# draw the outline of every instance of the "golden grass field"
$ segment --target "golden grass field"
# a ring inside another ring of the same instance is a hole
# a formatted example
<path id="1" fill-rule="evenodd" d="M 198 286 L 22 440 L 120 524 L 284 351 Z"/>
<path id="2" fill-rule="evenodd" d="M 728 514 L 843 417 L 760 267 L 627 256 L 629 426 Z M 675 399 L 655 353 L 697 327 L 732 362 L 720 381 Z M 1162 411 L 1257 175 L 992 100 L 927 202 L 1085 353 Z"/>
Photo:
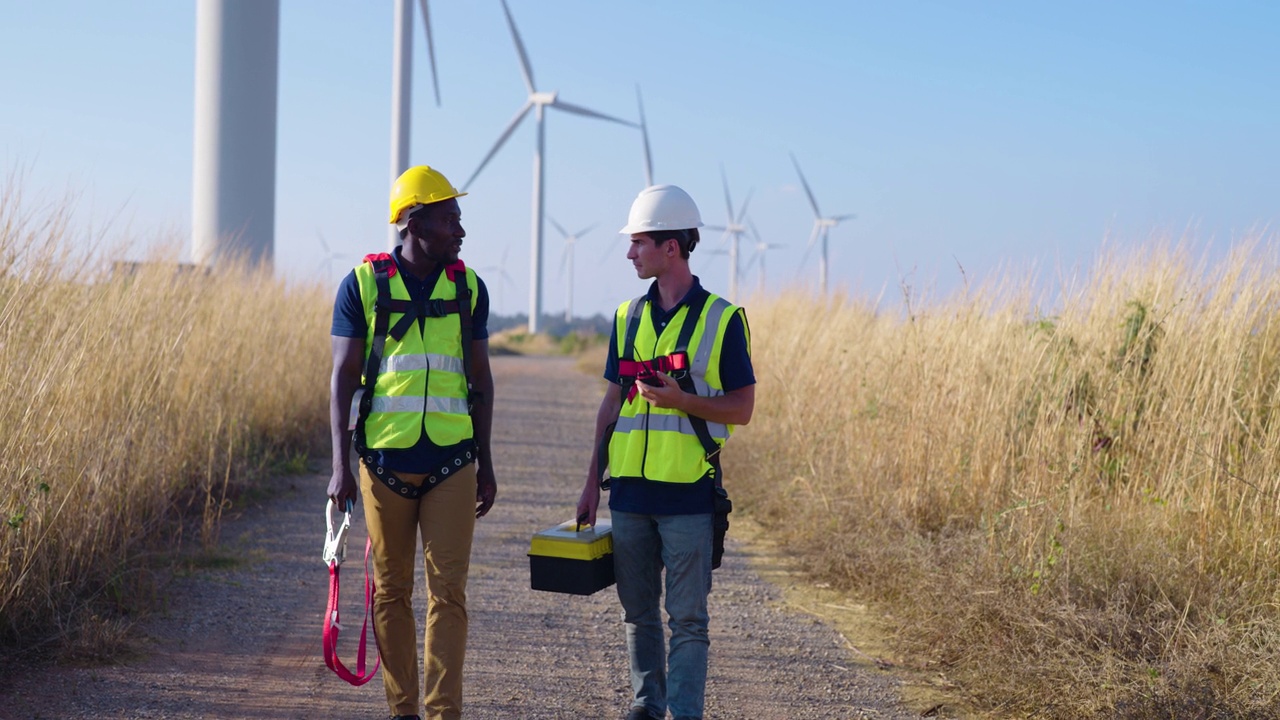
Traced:
<path id="1" fill-rule="evenodd" d="M 821 308 L 805 295 L 777 298 L 749 306 L 758 383 L 756 413 L 726 455 L 738 500 L 777 534 L 801 549 L 811 573 L 881 608 L 903 663 L 935 674 L 996 717 L 1280 717 L 1280 561 L 1280 317 L 1279 266 L 1273 248 L 1255 242 L 1214 263 L 1194 262 L 1186 252 L 1151 246 L 1104 259 L 1079 287 L 1066 287 L 1051 314 L 1013 284 L 905 312 L 877 312 L 863 304 L 833 300 Z"/>
<path id="2" fill-rule="evenodd" d="M 61 647 L 63 652 L 97 654 L 96 647 L 120 634 L 149 591 L 154 554 L 182 541 L 213 544 L 226 498 L 248 482 L 327 443 L 328 326 L 332 291 L 313 288 L 289 289 L 265 273 L 236 268 L 212 274 L 183 267 L 162 253 L 128 268 L 97 260 L 93 238 L 67 223 L 58 212 L 23 212 L 14 193 L 0 191 L 0 365 L 5 369 L 0 414 L 7 432 L 0 442 L 0 646 Z"/>
<path id="3" fill-rule="evenodd" d="M 1280 295 L 1274 251 L 1257 242 L 1209 265 L 1157 246 L 1106 259 L 1079 287 L 1064 287 L 1052 311 L 1041 310 L 1018 280 L 902 312 L 877 311 L 861 301 L 794 294 L 749 303 L 758 386 L 755 416 L 726 452 L 735 504 L 797 549 L 809 573 L 880 610 L 901 664 L 937 675 L 974 706 L 1000 717 L 1280 717 L 1280 627 L 1277 500 L 1280 494 Z M 0 362 L 6 370 L 0 412 L 7 431 L 0 454 L 0 646 L 57 648 L 88 655 L 126 631 L 128 616 L 152 601 L 149 568 L 180 543 L 212 545 L 226 500 L 267 473 L 327 447 L 328 326 L 333 288 L 288 286 L 261 272 L 183 270 L 170 255 L 116 269 L 55 213 L 23 213 L 14 193 L 0 194 Z"/>

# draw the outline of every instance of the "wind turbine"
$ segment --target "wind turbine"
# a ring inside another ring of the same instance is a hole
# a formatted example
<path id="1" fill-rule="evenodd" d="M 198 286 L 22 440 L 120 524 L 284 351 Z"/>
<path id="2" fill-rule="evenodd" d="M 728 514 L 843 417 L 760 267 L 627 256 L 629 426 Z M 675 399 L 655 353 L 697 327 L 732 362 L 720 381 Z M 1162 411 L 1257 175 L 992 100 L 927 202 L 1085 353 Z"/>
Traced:
<path id="1" fill-rule="evenodd" d="M 561 275 L 567 278 L 566 287 L 567 295 L 565 317 L 566 323 L 572 322 L 573 288 L 573 271 L 574 249 L 576 242 L 598 225 L 597 222 L 573 234 L 568 233 L 563 227 L 552 218 L 547 217 L 564 239 L 565 245 L 561 258 Z"/>
<path id="2" fill-rule="evenodd" d="M 331 280 L 333 275 L 333 261 L 342 259 L 343 254 L 333 251 L 326 241 L 322 233 L 317 230 L 317 240 L 323 251 L 319 265 L 317 267 L 317 272 L 323 270 L 326 281 Z"/>
<path id="3" fill-rule="evenodd" d="M 758 281 L 758 294 L 763 295 L 765 288 L 765 255 L 768 250 L 781 249 L 786 246 L 781 244 L 764 242 L 753 223 L 749 219 L 748 222 L 751 234 L 755 241 L 755 251 L 749 260 L 744 271 L 749 271 L 754 263 L 759 262 Z"/>
<path id="4" fill-rule="evenodd" d="M 531 254 L 530 259 L 530 292 L 529 333 L 536 333 L 542 305 L 542 262 L 544 191 L 544 165 L 545 135 L 544 110 L 549 107 L 573 114 L 609 121 L 635 128 L 637 124 L 559 100 L 557 91 L 539 92 L 536 88 L 526 51 L 506 2 L 502 0 L 502 5 L 516 48 L 527 93 L 526 100 L 462 188 L 466 190 L 529 113 L 534 110 L 537 125 L 533 172 Z"/>
<path id="5" fill-rule="evenodd" d="M 730 266 L 728 298 L 734 302 L 738 299 L 737 287 L 739 276 L 739 241 L 748 228 L 742 223 L 751 197 L 751 191 L 749 191 L 740 209 L 735 214 L 731 198 L 727 178 L 722 163 L 721 172 L 726 205 L 727 219 L 726 225 L 706 225 L 706 229 L 723 231 L 722 243 L 726 240 L 730 242 L 729 249 Z"/>
<path id="6" fill-rule="evenodd" d="M 393 48 L 391 131 L 391 179 L 388 189 L 409 166 L 410 126 L 412 103 L 412 31 L 413 17 L 412 0 L 396 0 Z M 440 106 L 440 98 L 427 0 L 418 0 L 424 25 L 436 104 Z M 400 242 L 400 235 L 393 224 L 389 229 L 389 249 L 394 249 Z"/>
<path id="7" fill-rule="evenodd" d="M 503 295 L 506 286 L 515 284 L 506 268 L 510 247 L 509 245 L 504 248 L 498 265 L 491 265 L 479 268 L 478 271 L 487 274 L 491 271 L 499 277 L 499 291 L 498 304 L 503 306 Z"/>
<path id="8" fill-rule="evenodd" d="M 828 258 L 828 237 L 830 229 L 836 226 L 842 221 L 857 218 L 856 214 L 846 214 L 827 217 L 822 215 L 819 209 L 814 196 L 807 182 L 793 153 L 791 153 L 791 158 L 799 176 L 814 213 L 814 225 L 801 262 L 802 266 L 816 239 L 821 235 L 820 276 L 820 291 L 824 296 L 827 292 Z"/>

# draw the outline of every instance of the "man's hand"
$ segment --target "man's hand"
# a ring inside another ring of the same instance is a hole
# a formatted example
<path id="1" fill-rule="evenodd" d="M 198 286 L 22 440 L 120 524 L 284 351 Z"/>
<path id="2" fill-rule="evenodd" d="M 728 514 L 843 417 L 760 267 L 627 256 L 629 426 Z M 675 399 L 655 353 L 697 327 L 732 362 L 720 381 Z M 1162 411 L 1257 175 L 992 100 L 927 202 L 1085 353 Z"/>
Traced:
<path id="1" fill-rule="evenodd" d="M 484 517 L 489 511 L 495 502 L 497 489 L 495 476 L 491 467 L 481 464 L 477 470 L 476 518 Z"/>
<path id="2" fill-rule="evenodd" d="M 601 497 L 601 492 L 598 479 L 594 475 L 589 473 L 578 503 L 576 517 L 579 523 L 595 526 L 599 502 Z"/>
<path id="3" fill-rule="evenodd" d="M 661 381 L 661 386 L 652 386 L 642 382 L 636 383 L 640 396 L 656 408 L 684 410 L 683 404 L 688 395 L 681 389 L 676 381 L 665 373 L 659 372 L 651 376 Z"/>
<path id="4" fill-rule="evenodd" d="M 345 509 L 348 501 L 353 504 L 358 501 L 359 497 L 358 485 L 350 469 L 345 467 L 340 470 L 335 470 L 331 478 L 328 488 L 328 497 L 333 500 L 338 506 Z"/>

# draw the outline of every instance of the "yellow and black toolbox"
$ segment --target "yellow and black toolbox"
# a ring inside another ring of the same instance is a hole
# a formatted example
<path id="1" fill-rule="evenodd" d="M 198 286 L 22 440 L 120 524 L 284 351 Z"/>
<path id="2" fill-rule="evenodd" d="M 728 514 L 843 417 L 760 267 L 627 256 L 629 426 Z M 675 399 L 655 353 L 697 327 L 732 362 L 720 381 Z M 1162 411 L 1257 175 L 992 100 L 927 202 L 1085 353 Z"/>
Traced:
<path id="1" fill-rule="evenodd" d="M 531 589 L 581 595 L 590 595 L 613 584 L 615 580 L 612 550 L 611 522 L 601 519 L 594 527 L 579 524 L 574 521 L 568 521 L 552 528 L 537 532 L 532 538 L 529 552 L 531 580 Z"/>

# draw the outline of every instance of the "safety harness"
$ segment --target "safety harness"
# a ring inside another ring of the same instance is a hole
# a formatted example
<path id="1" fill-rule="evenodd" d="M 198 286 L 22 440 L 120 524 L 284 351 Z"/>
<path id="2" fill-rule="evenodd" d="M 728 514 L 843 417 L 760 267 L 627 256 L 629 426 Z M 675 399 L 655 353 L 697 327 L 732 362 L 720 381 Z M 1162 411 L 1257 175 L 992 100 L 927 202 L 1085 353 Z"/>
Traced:
<path id="1" fill-rule="evenodd" d="M 373 266 L 377 291 L 373 337 L 366 360 L 354 434 L 354 446 L 361 460 L 375 477 L 399 496 L 412 500 L 418 499 L 452 473 L 472 463 L 477 458 L 474 446 L 470 443 L 427 476 L 421 485 L 415 486 L 400 480 L 394 473 L 377 462 L 377 456 L 366 446 L 365 423 L 371 410 L 374 391 L 388 335 L 398 342 L 419 318 L 437 318 L 457 313 L 460 319 L 463 368 L 468 394 L 468 411 L 483 398 L 474 386 L 471 360 L 473 333 L 470 289 L 466 281 L 466 267 L 460 259 L 445 267 L 444 271 L 449 280 L 455 283 L 456 299 L 419 301 L 395 299 L 391 296 L 390 279 L 398 270 L 391 253 L 368 254 L 363 260 Z M 389 325 L 391 313 L 404 313 L 394 326 Z"/>

